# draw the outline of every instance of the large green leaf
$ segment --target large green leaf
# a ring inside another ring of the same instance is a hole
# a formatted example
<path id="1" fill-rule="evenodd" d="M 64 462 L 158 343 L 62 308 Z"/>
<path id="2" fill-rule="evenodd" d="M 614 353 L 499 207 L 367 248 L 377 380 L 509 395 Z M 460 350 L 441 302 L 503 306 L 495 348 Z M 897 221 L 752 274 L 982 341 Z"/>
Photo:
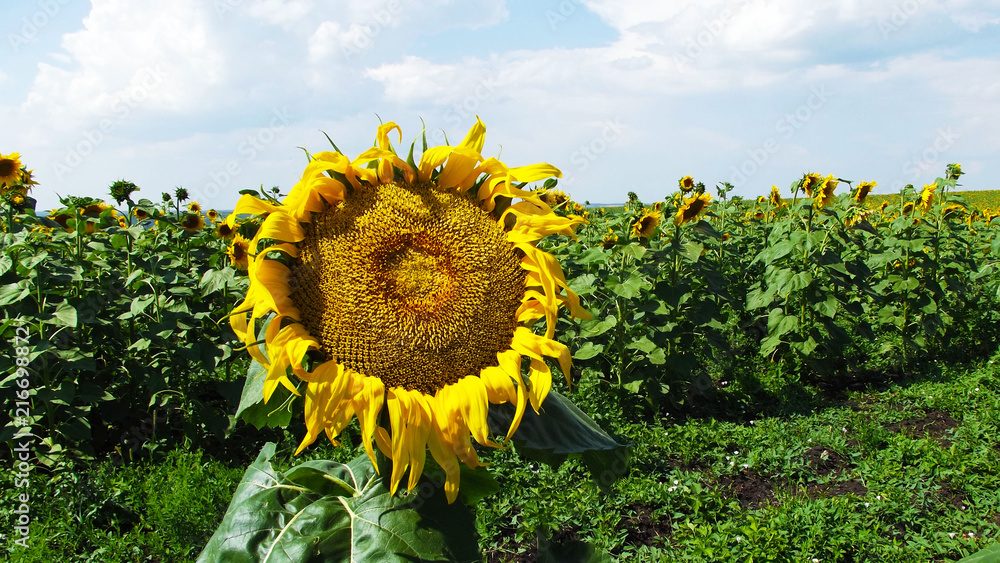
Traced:
<path id="1" fill-rule="evenodd" d="M 234 496 L 222 522 L 200 555 L 198 562 L 221 562 L 460 561 L 480 561 L 474 518 L 461 501 L 448 505 L 441 485 L 424 477 L 411 493 L 402 492 L 391 496 L 383 478 L 378 476 L 367 457 L 362 455 L 345 465 L 321 460 L 308 461 L 280 474 L 269 462 L 275 453 L 275 444 L 268 443 L 247 471 Z"/>
<path id="2" fill-rule="evenodd" d="M 597 483 L 603 489 L 608 487 L 628 471 L 629 446 L 618 442 L 568 399 L 555 391 L 550 391 L 542 406 L 541 413 L 537 414 L 530 408 L 526 410 L 518 428 L 512 438 L 519 452 L 529 458 L 555 466 L 559 465 L 571 455 L 580 455 Z M 509 404 L 491 405 L 487 420 L 493 434 L 506 434 L 515 413 L 514 405 Z"/>
<path id="3" fill-rule="evenodd" d="M 972 554 L 958 561 L 958 563 L 1000 563 L 1000 543 Z"/>

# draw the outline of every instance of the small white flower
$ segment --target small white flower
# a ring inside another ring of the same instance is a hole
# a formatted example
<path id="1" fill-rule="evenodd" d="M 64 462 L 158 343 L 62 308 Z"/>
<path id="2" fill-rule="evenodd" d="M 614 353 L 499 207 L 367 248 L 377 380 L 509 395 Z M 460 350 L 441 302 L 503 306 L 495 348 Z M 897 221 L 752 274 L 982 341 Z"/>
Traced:
<path id="1" fill-rule="evenodd" d="M 864 505 L 866 508 L 870 507 L 870 503 L 869 502 L 865 502 Z"/>
<path id="2" fill-rule="evenodd" d="M 733 455 L 739 455 L 740 452 L 737 450 L 736 449 L 733 453 L 735 454 Z"/>
<path id="3" fill-rule="evenodd" d="M 678 485 L 679 483 L 679 481 L 675 479 L 674 481 L 673 479 L 673 483 L 674 485 Z"/>
<path id="4" fill-rule="evenodd" d="M 955 533 L 950 533 L 948 534 L 951 539 L 954 539 L 956 535 Z"/>
<path id="5" fill-rule="evenodd" d="M 735 539 L 736 542 L 738 543 L 742 542 L 743 538 L 740 536 L 736 536 Z"/>
<path id="6" fill-rule="evenodd" d="M 812 558 L 812 563 L 820 563 L 820 560 L 817 558 Z"/>
<path id="7" fill-rule="evenodd" d="M 808 441 L 807 442 L 811 443 L 812 441 L 812 439 L 810 438 L 806 440 Z"/>
<path id="8" fill-rule="evenodd" d="M 975 534 L 973 532 L 969 532 L 968 535 L 969 538 L 974 538 L 975 536 Z"/>
<path id="9" fill-rule="evenodd" d="M 726 460 L 729 461 L 731 458 L 728 456 L 726 456 Z"/>

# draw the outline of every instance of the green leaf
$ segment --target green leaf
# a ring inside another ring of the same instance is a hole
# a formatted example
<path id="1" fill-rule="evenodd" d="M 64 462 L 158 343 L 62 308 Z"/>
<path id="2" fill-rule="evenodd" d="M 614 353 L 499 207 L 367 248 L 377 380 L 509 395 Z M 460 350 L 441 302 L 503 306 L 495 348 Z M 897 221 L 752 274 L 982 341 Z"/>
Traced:
<path id="1" fill-rule="evenodd" d="M 592 342 L 585 342 L 582 346 L 578 347 L 576 351 L 573 354 L 573 358 L 577 360 L 588 360 L 598 355 L 603 352 L 604 348 L 603 344 L 596 344 Z"/>
<path id="2" fill-rule="evenodd" d="M 268 442 L 245 474 L 220 525 L 200 555 L 198 562 L 375 561 L 480 561 L 474 517 L 462 502 L 448 504 L 441 484 L 423 476 L 411 493 L 402 492 L 392 496 L 364 453 L 345 465 L 321 460 L 308 461 L 280 474 L 269 461 L 275 454 L 275 444 Z"/>
<path id="3" fill-rule="evenodd" d="M 69 327 L 77 327 L 77 310 L 67 302 L 62 302 L 57 307 L 54 313 L 55 318 L 59 320 L 58 324 Z"/>
<path id="4" fill-rule="evenodd" d="M 997 544 L 972 554 L 958 561 L 958 563 L 1000 563 L 1000 544 Z"/>
<path id="5" fill-rule="evenodd" d="M 581 321 L 580 326 L 581 336 L 589 338 L 603 334 L 612 328 L 617 325 L 617 319 L 614 315 L 609 315 L 600 321 L 593 320 L 585 321 Z"/>
<path id="6" fill-rule="evenodd" d="M 519 452 L 529 458 L 555 466 L 559 465 L 570 455 L 581 454 L 597 484 L 604 490 L 628 471 L 629 446 L 614 439 L 569 400 L 555 391 L 550 391 L 542 405 L 541 414 L 537 414 L 531 409 L 527 409 L 518 428 L 512 438 Z M 488 422 L 493 434 L 506 435 L 516 409 L 507 403 L 489 407 Z"/>
<path id="7" fill-rule="evenodd" d="M 643 280 L 640 276 L 633 274 L 622 283 L 617 283 L 613 281 L 608 281 L 607 284 L 608 288 L 618 295 L 626 299 L 631 299 L 639 295 L 641 289 L 644 284 Z"/>
<path id="8" fill-rule="evenodd" d="M 259 429 L 265 427 L 279 428 L 287 426 L 291 421 L 293 413 L 291 406 L 292 394 L 282 385 L 278 385 L 268 402 L 264 402 L 263 395 L 264 381 L 268 371 L 256 361 L 251 361 L 246 380 L 235 416 Z"/>
<path id="9" fill-rule="evenodd" d="M 684 253 L 687 259 L 692 262 L 697 262 L 701 255 L 704 249 L 704 245 L 702 243 L 695 241 L 689 241 L 684 246 Z"/>
<path id="10" fill-rule="evenodd" d="M 13 265 L 13 259 L 8 255 L 4 254 L 0 256 L 0 275 L 2 275 L 9 271 Z"/>

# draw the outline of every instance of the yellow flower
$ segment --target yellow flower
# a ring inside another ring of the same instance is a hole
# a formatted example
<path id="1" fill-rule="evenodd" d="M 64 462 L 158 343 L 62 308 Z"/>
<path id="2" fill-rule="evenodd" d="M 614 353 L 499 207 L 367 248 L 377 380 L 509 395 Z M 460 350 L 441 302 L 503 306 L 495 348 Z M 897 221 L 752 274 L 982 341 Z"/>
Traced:
<path id="1" fill-rule="evenodd" d="M 218 221 L 219 216 L 218 212 L 214 209 L 209 209 L 211 210 L 207 211 L 206 215 L 209 220 L 210 221 L 214 223 Z"/>
<path id="2" fill-rule="evenodd" d="M 695 186 L 695 183 L 692 176 L 685 176 L 679 180 L 679 188 L 681 192 L 685 194 L 693 190 Z"/>
<path id="3" fill-rule="evenodd" d="M 232 242 L 227 249 L 227 254 L 232 265 L 237 269 L 245 271 L 248 269 L 249 257 L 249 249 L 250 241 L 241 235 L 237 233 L 233 238 Z"/>
<path id="4" fill-rule="evenodd" d="M 216 224 L 215 233 L 219 238 L 226 239 L 232 238 L 236 233 L 237 229 L 236 220 L 236 214 L 230 214 L 225 221 L 220 222 Z"/>
<path id="5" fill-rule="evenodd" d="M 818 207 L 823 208 L 830 204 L 833 200 L 834 196 L 834 191 L 840 181 L 831 175 L 829 175 L 823 180 L 821 185 L 813 185 L 813 190 L 814 194 L 813 199 Z"/>
<path id="6" fill-rule="evenodd" d="M 823 179 L 818 173 L 807 173 L 800 181 L 800 186 L 808 197 L 813 197 L 814 190 L 821 186 Z"/>
<path id="7" fill-rule="evenodd" d="M 144 210 L 138 207 L 134 207 L 132 211 L 133 215 L 140 221 L 147 219 L 151 216 Z"/>
<path id="8" fill-rule="evenodd" d="M 557 260 L 535 244 L 550 234 L 571 235 L 583 218 L 556 216 L 539 191 L 522 191 L 521 185 L 562 174 L 549 164 L 509 168 L 497 159 L 482 157 L 485 127 L 479 119 L 459 145 L 428 147 L 414 166 L 399 157 L 389 142 L 389 133 L 401 130 L 391 121 L 378 127 L 375 145 L 352 160 L 339 152 L 315 153 L 301 178 L 279 206 L 244 194 L 233 212 L 264 217 L 250 245 L 249 286 L 245 299 L 234 311 L 229 321 L 254 358 L 268 368 L 263 394 L 267 402 L 279 384 L 297 395 L 302 387 L 307 431 L 297 451 L 302 451 L 324 432 L 331 441 L 357 416 L 364 446 L 374 465 L 373 442 L 393 462 L 389 488 L 393 494 L 409 468 L 408 490 L 414 488 L 423 470 L 427 448 L 446 475 L 445 492 L 450 503 L 457 499 L 460 461 L 473 469 L 481 464 L 471 442 L 494 447 L 486 420 L 490 404 L 512 403 L 516 410 L 506 439 L 517 429 L 528 404 L 537 412 L 551 388 L 551 373 L 545 358 L 555 358 L 568 379 L 571 359 L 568 347 L 554 340 L 559 306 L 566 306 L 575 317 L 590 317 L 568 285 Z M 265 335 L 267 356 L 260 351 L 254 326 L 273 313 Z M 385 407 L 390 428 L 377 424 Z M 495 203 L 520 199 L 502 210 Z M 544 330 L 530 328 L 544 318 Z M 531 365 L 522 375 L 522 358 Z"/>
<path id="9" fill-rule="evenodd" d="M 541 191 L 540 200 L 552 207 L 558 207 L 570 201 L 568 196 L 563 191 L 556 189 L 550 189 Z"/>
<path id="10" fill-rule="evenodd" d="M 786 205 L 781 196 L 777 186 L 772 185 L 769 200 L 772 205 L 776 207 L 781 207 Z"/>
<path id="11" fill-rule="evenodd" d="M 937 185 L 936 183 L 932 183 L 924 185 L 924 186 L 919 195 L 919 210 L 927 214 L 934 202 L 934 196 Z"/>
<path id="12" fill-rule="evenodd" d="M 0 154 L 0 184 L 11 187 L 15 184 L 19 184 L 22 177 L 20 157 L 20 154 L 15 152 L 8 155 Z"/>
<path id="13" fill-rule="evenodd" d="M 188 206 L 188 213 L 200 214 L 202 212 L 202 208 L 198 202 L 192 201 Z"/>
<path id="14" fill-rule="evenodd" d="M 187 213 L 179 223 L 182 229 L 189 232 L 197 232 L 202 230 L 205 228 L 206 224 L 202 215 L 200 214 Z"/>
<path id="15" fill-rule="evenodd" d="M 708 206 L 712 199 L 710 194 L 704 193 L 689 198 L 685 198 L 676 215 L 674 221 L 677 226 L 695 220 Z"/>
<path id="16" fill-rule="evenodd" d="M 608 230 L 608 234 L 603 237 L 602 243 L 602 247 L 606 250 L 610 250 L 616 245 L 618 240 L 618 236 L 609 228 Z"/>
<path id="17" fill-rule="evenodd" d="M 25 196 L 18 192 L 16 192 L 11 195 L 11 202 L 15 205 L 19 206 L 24 204 L 25 200 Z"/>
<path id="18" fill-rule="evenodd" d="M 661 219 L 662 215 L 659 211 L 644 210 L 644 212 L 633 224 L 631 233 L 633 238 L 649 238 L 653 234 Z"/>
<path id="19" fill-rule="evenodd" d="M 903 205 L 902 209 L 902 213 L 905 215 L 909 215 L 913 211 L 914 207 L 914 202 L 907 202 Z"/>
<path id="20" fill-rule="evenodd" d="M 871 182 L 860 182 L 854 195 L 854 200 L 858 203 L 863 203 L 868 195 L 871 191 L 877 184 L 877 183 L 873 181 Z"/>

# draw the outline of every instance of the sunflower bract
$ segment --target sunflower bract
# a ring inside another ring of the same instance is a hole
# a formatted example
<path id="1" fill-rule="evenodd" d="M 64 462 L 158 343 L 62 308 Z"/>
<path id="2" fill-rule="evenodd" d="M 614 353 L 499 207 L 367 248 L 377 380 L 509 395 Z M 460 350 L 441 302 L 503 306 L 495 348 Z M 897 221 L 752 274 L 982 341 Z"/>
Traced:
<path id="1" fill-rule="evenodd" d="M 571 358 L 567 347 L 553 340 L 560 305 L 579 318 L 590 317 L 571 290 L 556 259 L 534 245 L 551 234 L 571 235 L 584 218 L 557 216 L 539 193 L 522 190 L 518 186 L 561 174 L 548 164 L 509 168 L 498 160 L 481 156 L 485 128 L 479 120 L 459 145 L 427 148 L 415 167 L 398 157 L 388 136 L 400 128 L 392 122 L 379 126 L 374 146 L 352 160 L 337 151 L 314 154 L 301 179 L 279 206 L 244 194 L 233 213 L 259 215 L 263 221 L 248 248 L 250 285 L 245 299 L 234 311 L 229 321 L 254 358 L 268 369 L 263 398 L 269 399 L 278 385 L 304 395 L 306 431 L 299 452 L 325 433 L 332 442 L 356 415 L 365 447 L 374 464 L 373 442 L 392 462 L 391 489 L 393 494 L 408 469 L 407 489 L 413 489 L 421 475 L 428 450 L 447 475 L 445 491 L 450 503 L 457 499 L 460 461 L 475 469 L 480 463 L 471 442 L 494 447 L 486 420 L 489 404 L 513 403 L 517 409 L 506 439 L 516 430 L 529 403 L 537 412 L 553 384 L 546 358 L 555 358 L 568 379 Z M 255 326 L 270 316 L 263 353 L 256 344 Z M 378 423 L 384 410 L 389 428 Z M 513 203 L 500 210 L 497 200 Z M 522 374 L 522 358 L 531 366 Z M 531 328 L 544 319 L 544 330 Z"/>

